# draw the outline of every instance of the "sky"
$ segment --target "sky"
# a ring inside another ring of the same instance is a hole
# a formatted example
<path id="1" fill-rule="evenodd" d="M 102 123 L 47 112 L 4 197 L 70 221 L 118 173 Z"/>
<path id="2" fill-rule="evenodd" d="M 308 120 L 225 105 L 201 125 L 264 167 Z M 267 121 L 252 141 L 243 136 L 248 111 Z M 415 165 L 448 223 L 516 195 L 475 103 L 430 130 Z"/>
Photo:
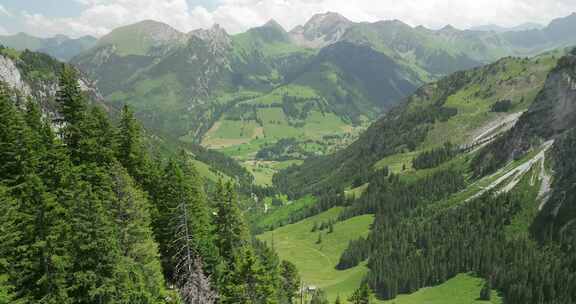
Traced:
<path id="1" fill-rule="evenodd" d="M 237 33 L 262 24 L 273 18 L 288 30 L 299 24 L 303 24 L 314 14 L 330 11 L 337 12 L 354 21 L 373 21 L 397 19 L 414 26 L 421 25 L 431 28 L 439 28 L 448 24 L 464 29 L 474 26 L 492 24 L 509 27 L 528 22 L 533 22 L 546 25 L 554 18 L 566 16 L 576 11 L 576 0 L 0 0 L 0 34 L 10 34 L 22 32 L 41 37 L 49 37 L 60 34 L 76 37 L 91 35 L 98 37 L 106 34 L 117 27 L 148 19 L 164 22 L 184 32 L 199 28 L 207 28 L 218 23 L 230 33 Z"/>

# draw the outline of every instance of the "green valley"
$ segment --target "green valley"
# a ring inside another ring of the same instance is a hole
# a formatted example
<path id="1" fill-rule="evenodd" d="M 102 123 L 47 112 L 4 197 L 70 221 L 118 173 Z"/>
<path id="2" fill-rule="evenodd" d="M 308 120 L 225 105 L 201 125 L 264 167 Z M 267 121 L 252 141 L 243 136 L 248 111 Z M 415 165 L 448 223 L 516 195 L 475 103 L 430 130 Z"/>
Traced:
<path id="1" fill-rule="evenodd" d="M 100 90 L 112 105 L 130 104 L 148 128 L 165 136 L 219 150 L 241 161 L 251 170 L 255 161 L 303 160 L 311 156 L 326 155 L 346 147 L 382 113 L 413 92 L 422 84 L 459 70 L 475 67 L 509 55 L 533 54 L 567 42 L 562 40 L 530 46 L 530 51 L 515 44 L 515 37 L 528 33 L 517 32 L 514 37 L 496 33 L 461 31 L 450 27 L 435 31 L 419 27 L 411 27 L 399 21 L 368 23 L 354 23 L 336 13 L 318 14 L 304 25 L 290 32 L 285 31 L 275 20 L 241 34 L 229 35 L 220 27 L 183 33 L 157 22 L 147 21 L 117 29 L 99 40 L 97 46 L 77 56 L 72 62 L 97 81 Z M 286 139 L 296 140 L 289 145 L 278 147 L 280 141 Z M 331 33 L 331 23 L 341 28 L 341 34 Z M 491 78 L 514 77 L 514 67 L 509 67 L 510 76 L 500 75 Z M 554 23 L 542 31 L 557 30 Z M 531 98 L 534 91 L 526 92 L 525 101 Z M 257 153 L 263 150 L 274 150 L 278 153 Z M 324 36 L 324 42 L 309 40 Z M 470 100 L 480 96 L 461 96 Z M 468 101 L 468 108 L 476 105 Z M 269 177 L 261 184 L 268 184 Z M 448 123 L 444 128 L 454 127 Z M 564 19 L 571 22 L 572 16 Z"/>
<path id="2" fill-rule="evenodd" d="M 576 12 L 542 25 L 544 20 L 576 6 L 562 0 L 534 3 L 512 1 L 464 3 L 445 0 L 378 5 L 367 1 L 350 6 L 332 1 L 166 1 L 101 0 L 51 4 L 7 1 L 0 6 L 0 47 L 0 304 L 505 304 L 576 304 L 576 35 Z M 321 12 L 329 8 L 347 12 L 352 19 L 335 12 Z M 405 19 L 380 20 L 384 16 Z"/>

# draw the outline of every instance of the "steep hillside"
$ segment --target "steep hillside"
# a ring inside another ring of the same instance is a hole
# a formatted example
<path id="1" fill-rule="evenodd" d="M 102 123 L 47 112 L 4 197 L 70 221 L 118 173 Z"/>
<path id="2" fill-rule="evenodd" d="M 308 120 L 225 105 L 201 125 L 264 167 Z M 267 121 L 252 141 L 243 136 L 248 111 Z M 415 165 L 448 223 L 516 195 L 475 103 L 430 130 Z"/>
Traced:
<path id="1" fill-rule="evenodd" d="M 367 179 L 373 170 L 392 165 L 400 160 L 400 170 L 410 169 L 412 159 L 420 153 L 439 147 L 448 142 L 463 147 L 481 143 L 510 128 L 521 113 L 529 107 L 544 84 L 547 74 L 554 66 L 559 55 L 552 53 L 530 59 L 516 58 L 506 58 L 487 66 L 463 72 L 459 72 L 418 89 L 416 93 L 375 123 L 351 146 L 330 156 L 306 160 L 303 165 L 287 169 L 274 177 L 275 184 L 289 194 L 298 196 L 303 193 L 309 193 L 332 187 L 348 187 L 354 182 L 360 184 Z M 511 106 L 504 111 L 494 111 L 492 106 L 503 101 L 509 101 Z"/>
<path id="2" fill-rule="evenodd" d="M 94 79 L 106 98 L 113 105 L 128 103 L 134 107 L 138 116 L 148 128 L 163 136 L 219 150 L 242 161 L 251 171 L 273 172 L 288 161 L 300 161 L 311 156 L 326 155 L 346 147 L 373 121 L 421 85 L 454 72 L 487 64 L 505 56 L 531 54 L 571 42 L 569 31 L 573 16 L 556 20 L 543 30 L 537 30 L 542 38 L 527 47 L 514 39 L 535 31 L 520 31 L 509 37 L 504 33 L 459 30 L 450 26 L 437 30 L 409 26 L 399 21 L 384 21 L 372 23 L 354 23 L 335 13 L 318 14 L 304 25 L 288 32 L 273 20 L 264 25 L 236 35 L 229 35 L 218 26 L 185 34 L 157 22 L 147 21 L 117 29 L 100 40 L 97 46 L 75 58 L 73 62 Z"/>
<path id="3" fill-rule="evenodd" d="M 21 107 L 24 107 L 29 97 L 39 104 L 44 116 L 50 119 L 59 119 L 58 107 L 55 100 L 59 86 L 58 78 L 65 64 L 43 53 L 27 51 L 20 52 L 13 49 L 0 47 L 0 81 L 10 89 L 15 102 Z M 151 132 L 147 132 L 146 137 L 147 144 L 151 150 L 160 155 L 166 155 L 170 153 L 174 153 L 183 148 L 193 154 L 200 173 L 211 182 L 217 182 L 219 178 L 225 177 L 227 179 L 233 178 L 243 185 L 250 185 L 254 178 L 242 167 L 232 159 L 220 153 L 207 150 L 197 145 L 180 143 L 169 140 L 156 135 Z M 104 109 L 112 118 L 117 118 L 120 108 L 105 102 L 101 94 L 89 77 L 82 75 L 79 79 L 80 87 L 86 95 L 89 102 Z"/>
<path id="4" fill-rule="evenodd" d="M 95 46 L 97 41 L 96 38 L 89 36 L 74 39 L 61 35 L 56 36 L 52 38 L 40 38 L 31 36 L 24 33 L 20 33 L 9 36 L 0 36 L 0 45 L 22 51 L 27 50 L 41 52 L 52 56 L 60 60 L 67 61 L 79 54 Z"/>
<path id="5" fill-rule="evenodd" d="M 436 301 L 440 303 L 481 301 L 500 303 L 572 303 L 576 297 L 573 293 L 575 278 L 573 246 L 576 240 L 576 214 L 573 200 L 576 127 L 572 118 L 574 113 L 576 50 L 558 57 L 549 53 L 529 60 L 508 58 L 489 66 L 449 77 L 422 89 L 402 107 L 392 112 L 396 116 L 384 119 L 369 130 L 385 137 L 372 137 L 373 141 L 364 141 L 367 135 L 351 146 L 366 145 L 355 150 L 374 152 L 395 147 L 401 147 L 375 165 L 379 170 L 373 171 L 368 152 L 355 159 L 356 171 L 368 170 L 351 182 L 354 189 L 344 192 L 338 179 L 332 179 L 316 196 L 323 198 L 328 188 L 338 195 L 327 200 L 321 198 L 317 205 L 340 210 L 337 220 L 326 218 L 328 212 L 267 232 L 261 236 L 269 241 L 277 234 L 283 241 L 277 248 L 280 255 L 287 255 L 318 235 L 316 246 L 320 246 L 339 225 L 371 215 L 376 215 L 369 236 L 349 230 L 349 246 L 342 253 L 331 277 L 334 281 L 346 280 L 351 273 L 369 268 L 364 278 L 349 282 L 357 286 L 366 281 L 378 298 L 393 303 Z M 480 285 L 463 287 L 461 298 L 456 302 L 452 293 L 443 293 L 447 286 L 463 279 L 465 273 L 474 276 Z M 430 149 L 427 140 L 431 135 L 439 143 L 438 134 L 443 134 L 456 144 Z M 390 131 L 384 127 L 386 119 L 392 119 L 399 133 L 392 137 L 384 136 Z M 347 296 L 351 291 L 338 286 L 324 285 L 329 292 Z M 322 284 L 322 277 L 306 274 L 310 284 Z M 297 264 L 303 271 L 320 262 L 320 257 L 313 263 Z M 476 135 L 465 138 L 459 135 L 465 130 L 475 130 Z M 522 90 L 518 85 L 524 81 L 535 88 Z M 441 126 L 454 120 L 458 122 L 446 130 Z M 405 153 L 410 143 L 416 148 L 415 153 Z M 498 123 L 487 122 L 490 115 L 496 115 Z M 281 215 L 283 209 L 275 209 L 272 214 Z M 323 218 L 306 230 L 315 218 Z M 334 198 L 347 194 L 348 200 Z M 516 91 L 517 97 L 504 92 Z M 286 231 L 301 232 L 286 235 Z M 420 116 L 420 120 L 406 118 Z M 523 69 L 530 66 L 537 70 Z"/>
<path id="6" fill-rule="evenodd" d="M 46 115 L 50 115 L 54 118 L 58 115 L 55 103 L 55 96 L 58 86 L 58 76 L 61 72 L 64 64 L 46 54 L 26 50 L 22 52 L 0 46 L 0 80 L 6 84 L 15 91 L 16 95 L 20 96 L 22 105 L 23 105 L 28 97 L 32 98 L 36 100 L 44 111 Z M 86 94 L 90 97 L 92 101 L 102 106 L 107 107 L 103 102 L 102 97 L 98 90 L 90 79 L 86 77 L 80 77 L 79 82 L 80 86 Z"/>

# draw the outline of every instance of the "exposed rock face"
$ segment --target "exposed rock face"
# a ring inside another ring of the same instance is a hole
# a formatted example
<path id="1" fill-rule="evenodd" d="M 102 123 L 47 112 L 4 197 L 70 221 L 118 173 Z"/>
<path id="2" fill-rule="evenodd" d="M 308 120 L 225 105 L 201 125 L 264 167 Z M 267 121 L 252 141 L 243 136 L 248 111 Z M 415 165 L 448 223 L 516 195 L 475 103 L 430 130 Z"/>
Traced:
<path id="1" fill-rule="evenodd" d="M 20 72 L 13 61 L 9 58 L 2 55 L 0 55 L 0 81 L 5 82 L 11 88 L 19 91 L 23 94 L 27 96 L 31 94 L 30 86 L 24 81 Z"/>
<path id="2" fill-rule="evenodd" d="M 344 34 L 353 24 L 352 22 L 341 15 L 336 13 L 326 13 L 324 14 L 318 14 L 314 16 L 303 26 L 299 26 L 292 30 L 290 33 L 294 41 L 298 44 L 308 47 L 319 48 L 338 42 Z"/>
<path id="3" fill-rule="evenodd" d="M 227 32 L 217 24 L 210 29 L 201 29 L 190 32 L 190 37 L 196 37 L 204 41 L 209 47 L 210 51 L 212 55 L 220 55 L 224 54 L 228 51 L 231 46 L 231 39 Z"/>
<path id="4" fill-rule="evenodd" d="M 541 142 L 558 138 L 568 130 L 576 128 L 576 92 L 573 88 L 573 84 L 576 79 L 576 55 L 567 55 L 560 59 L 556 68 L 549 74 L 544 86 L 529 109 L 520 118 L 508 134 L 497 140 L 483 151 L 475 163 L 489 163 L 493 155 L 498 155 L 497 159 L 506 161 L 516 159 Z"/>
<path id="5" fill-rule="evenodd" d="M 47 79 L 43 80 L 26 80 L 31 78 L 26 76 L 25 72 L 19 70 L 17 62 L 6 56 L 0 55 L 0 82 L 6 83 L 10 89 L 14 90 L 19 95 L 26 98 L 30 97 L 40 105 L 43 110 L 45 115 L 52 116 L 56 115 L 56 108 L 54 101 L 59 88 L 58 81 L 54 79 L 50 80 Z M 102 96 L 96 88 L 95 83 L 80 73 L 78 83 L 82 91 L 89 96 L 91 100 L 101 105 L 104 105 Z M 105 107 L 108 111 L 108 107 Z"/>

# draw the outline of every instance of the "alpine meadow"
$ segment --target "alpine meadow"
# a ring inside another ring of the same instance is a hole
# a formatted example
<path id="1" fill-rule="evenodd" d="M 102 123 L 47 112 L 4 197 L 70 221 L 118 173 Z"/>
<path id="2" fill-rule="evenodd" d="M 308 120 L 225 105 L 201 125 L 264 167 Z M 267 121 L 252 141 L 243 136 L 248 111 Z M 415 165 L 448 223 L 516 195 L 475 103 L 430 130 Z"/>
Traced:
<path id="1" fill-rule="evenodd" d="M 576 4 L 566 0 L 435 1 L 253 0 L 0 0 L 0 304 L 569 304 L 576 304 Z"/>

